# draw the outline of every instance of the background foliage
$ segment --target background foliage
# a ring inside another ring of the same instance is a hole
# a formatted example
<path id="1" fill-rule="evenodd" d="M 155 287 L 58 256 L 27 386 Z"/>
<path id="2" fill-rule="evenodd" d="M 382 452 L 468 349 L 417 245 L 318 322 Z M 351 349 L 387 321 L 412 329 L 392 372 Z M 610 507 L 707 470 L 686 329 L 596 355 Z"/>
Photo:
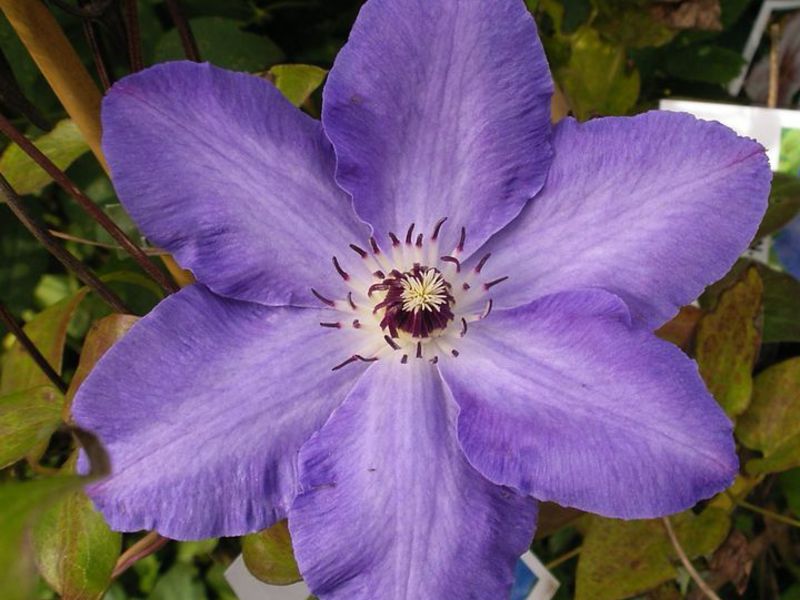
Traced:
<path id="1" fill-rule="evenodd" d="M 148 533 L 122 535 L 111 532 L 80 490 L 83 479 L 73 474 L 77 443 L 69 424 L 69 404 L 75 390 L 102 353 L 165 295 L 91 218 L 17 146 L 0 139 L 0 170 L 22 197 L 26 207 L 121 298 L 133 315 L 117 314 L 50 255 L 0 202 L 0 299 L 66 384 L 59 390 L 0 324 L 0 586 L 5 598 L 132 599 L 234 599 L 222 571 L 243 548 L 250 570 L 264 580 L 283 584 L 298 579 L 285 526 L 243 538 L 176 543 Z M 800 600 L 800 284 L 773 259 L 769 266 L 741 261 L 723 280 L 705 292 L 698 307 L 687 307 L 659 333 L 696 357 L 709 388 L 735 422 L 743 472 L 730 490 L 670 520 L 682 550 L 711 588 L 724 597 Z M 731 101 L 724 87 L 741 69 L 740 53 L 760 3 L 751 0 L 527 0 L 538 22 L 551 67 L 569 111 L 579 118 L 640 112 L 671 95 Z M 202 57 L 224 67 L 260 73 L 273 80 L 292 102 L 316 116 L 320 106 L 320 87 L 359 10 L 360 0 L 182 0 Z M 621 522 L 545 505 L 534 549 L 563 582 L 558 598 L 598 599 L 703 597 L 680 560 L 661 520 Z M 122 209 L 106 175 L 7 21 L 0 16 L 0 46 L 8 64 L 0 64 L 0 104 L 7 117 L 138 243 L 147 246 Z M 60 1 L 50 7 L 83 61 L 100 83 L 85 29 L 92 28 L 111 81 L 130 72 L 123 2 L 104 0 Z M 138 1 L 138 21 L 143 64 L 184 57 L 183 46 L 164 0 Z M 800 139 L 791 138 L 783 175 L 776 178 L 768 214 L 758 234 L 761 238 L 782 229 L 800 209 Z M 93 15 L 90 20 L 76 15 L 78 5 Z"/>

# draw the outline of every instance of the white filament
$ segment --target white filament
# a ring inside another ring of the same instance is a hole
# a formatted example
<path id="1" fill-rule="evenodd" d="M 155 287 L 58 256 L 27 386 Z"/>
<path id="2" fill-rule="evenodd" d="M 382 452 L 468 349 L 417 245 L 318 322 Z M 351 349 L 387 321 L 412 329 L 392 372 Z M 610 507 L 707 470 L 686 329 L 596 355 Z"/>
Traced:
<path id="1" fill-rule="evenodd" d="M 418 312 L 422 310 L 433 311 L 448 302 L 446 284 L 439 272 L 432 268 L 425 271 L 422 277 L 406 276 L 402 282 L 403 292 L 401 296 L 403 303 L 403 310 L 410 312 Z"/>

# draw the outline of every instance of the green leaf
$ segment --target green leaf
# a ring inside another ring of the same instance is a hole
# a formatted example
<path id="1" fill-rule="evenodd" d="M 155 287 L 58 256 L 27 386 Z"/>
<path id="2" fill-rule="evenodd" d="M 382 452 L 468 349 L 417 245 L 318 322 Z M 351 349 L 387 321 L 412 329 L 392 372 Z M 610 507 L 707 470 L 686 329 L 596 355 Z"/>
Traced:
<path id="1" fill-rule="evenodd" d="M 776 232 L 790 222 L 800 211 L 800 178 L 783 173 L 775 173 L 773 177 L 768 208 L 756 235 L 757 239 Z"/>
<path id="2" fill-rule="evenodd" d="M 778 169 L 781 173 L 795 175 L 800 168 L 800 130 L 796 129 L 784 129 L 781 136 L 780 155 L 780 160 Z"/>
<path id="3" fill-rule="evenodd" d="M 284 56 L 281 50 L 267 37 L 242 31 L 240 23 L 235 20 L 217 17 L 201 17 L 189 20 L 191 27 L 197 41 L 199 51 L 202 58 L 218 66 L 238 71 L 253 72 L 261 71 L 283 60 Z M 173 29 L 163 35 L 155 48 L 155 58 L 157 62 L 173 60 L 183 60 L 185 56 L 177 31 Z"/>
<path id="4" fill-rule="evenodd" d="M 165 574 L 159 578 L 153 590 L 147 600 L 205 600 L 207 596 L 203 584 L 199 579 L 197 569 L 187 564 L 177 563 Z"/>
<path id="5" fill-rule="evenodd" d="M 75 124 L 69 118 L 59 122 L 52 131 L 33 139 L 34 144 L 43 153 L 61 170 L 66 170 L 75 160 L 88 151 L 89 147 Z M 15 144 L 11 144 L 4 151 L 0 157 L 0 170 L 19 195 L 36 194 L 52 181 L 51 177 L 32 159 L 20 148 Z"/>
<path id="6" fill-rule="evenodd" d="M 795 468 L 780 474 L 778 478 L 779 485 L 786 499 L 787 504 L 789 508 L 795 515 L 800 516 L 800 468 Z"/>
<path id="7" fill-rule="evenodd" d="M 24 483 L 8 483 L 0 486 L 0 563 L 0 588 L 3 592 L 3 600 L 30 600 L 36 581 L 35 567 L 30 545 L 30 531 L 36 520 L 46 509 L 66 494 L 79 488 L 85 479 L 77 476 L 58 476 Z"/>
<path id="8" fill-rule="evenodd" d="M 7 206 L 0 204 L 0 271 L 0 288 L 3 301 L 13 313 L 19 314 L 30 305 L 30 299 L 39 280 L 45 272 L 49 262 L 49 255 L 41 245 L 18 221 Z M 30 207 L 35 210 L 39 207 Z"/>
<path id="9" fill-rule="evenodd" d="M 1 397 L 0 398 L 0 470 L 23 458 L 36 447 L 45 444 L 61 422 L 63 397 L 59 391 L 49 386 L 43 386 Z"/>
<path id="10" fill-rule="evenodd" d="M 62 358 L 69 322 L 88 290 L 83 289 L 70 298 L 65 299 L 36 315 L 24 328 L 25 332 L 57 373 L 61 373 Z M 48 385 L 50 381 L 20 344 L 16 341 L 3 357 L 0 373 L 0 395 L 5 395 L 43 385 Z"/>
<path id="11" fill-rule="evenodd" d="M 205 540 L 184 542 L 177 543 L 177 552 L 176 561 L 184 563 L 191 564 L 196 558 L 209 555 L 217 546 L 220 541 L 216 538 L 210 538 Z"/>
<path id="12" fill-rule="evenodd" d="M 686 47 L 672 50 L 667 54 L 664 64 L 666 71 L 671 75 L 682 80 L 721 84 L 726 84 L 738 75 L 744 62 L 740 53 L 726 48 L 703 44 L 695 44 Z"/>
<path id="13" fill-rule="evenodd" d="M 736 428 L 736 436 L 748 448 L 761 451 L 765 458 L 750 461 L 747 465 L 748 472 L 753 473 L 779 472 L 800 465 L 800 421 L 797 417 L 800 412 L 800 357 L 796 357 L 772 366 L 759 374 L 755 379 L 753 398 L 750 408 L 740 419 Z"/>
<path id="14" fill-rule="evenodd" d="M 763 343 L 788 342 L 800 342 L 800 312 L 797 299 L 800 298 L 800 283 L 789 274 L 763 267 L 759 269 L 764 285 L 764 326 Z"/>
<path id="15" fill-rule="evenodd" d="M 77 390 L 94 367 L 97 362 L 113 344 L 123 337 L 138 320 L 136 316 L 120 314 L 112 314 L 94 323 L 87 334 L 82 348 L 78 366 L 67 391 L 67 404 L 64 408 L 67 412 Z"/>
<path id="16" fill-rule="evenodd" d="M 594 516 L 584 541 L 578 564 L 576 584 L 576 600 L 615 600 L 643 593 L 677 577 L 678 571 L 675 565 L 677 557 L 660 519 L 625 521 Z M 730 520 L 727 511 L 708 507 L 701 515 L 695 516 L 690 510 L 670 518 L 678 539 L 688 556 L 692 558 L 712 553 L 725 539 L 730 528 Z"/>
<path id="17" fill-rule="evenodd" d="M 657 47 L 666 44 L 674 38 L 676 32 L 654 18 L 649 5 L 632 5 L 628 3 L 622 4 L 615 2 L 597 2 L 601 9 L 600 13 L 593 23 L 594 27 L 607 39 L 616 44 L 629 48 Z"/>
<path id="18" fill-rule="evenodd" d="M 242 552 L 245 564 L 250 572 L 259 579 L 267 583 L 275 585 L 287 585 L 302 580 L 294 556 L 287 521 L 284 520 L 267 529 L 242 537 Z"/>
<path id="19" fill-rule="evenodd" d="M 296 64 L 286 64 L 284 65 L 275 65 L 269 70 L 269 74 L 273 77 L 275 85 L 294 106 L 300 107 L 322 84 L 327 74 L 326 70 L 312 65 Z"/>
<path id="20" fill-rule="evenodd" d="M 61 595 L 64 600 L 93 600 L 102 598 L 111 580 L 111 576 L 121 549 L 121 534 L 111 531 L 102 516 L 94 507 L 83 491 L 78 490 L 70 493 L 46 511 L 34 528 L 33 536 L 36 562 L 40 572 L 49 585 Z"/>
<path id="21" fill-rule="evenodd" d="M 571 43 L 571 55 L 567 65 L 557 70 L 556 77 L 576 116 L 582 120 L 598 114 L 605 115 L 625 115 L 634 105 L 638 98 L 640 86 L 639 72 L 634 68 L 629 66 L 625 50 L 622 46 L 614 45 L 603 41 L 595 30 L 588 27 L 582 27 L 569 38 Z"/>
<path id="22" fill-rule="evenodd" d="M 760 323 L 762 311 L 763 284 L 756 268 L 751 266 L 742 276 L 739 281 L 722 293 L 715 308 L 701 318 L 697 331 L 695 356 L 704 380 L 714 396 L 729 416 L 734 417 L 744 412 L 749 404 L 753 387 L 752 372 L 760 345 Z"/>

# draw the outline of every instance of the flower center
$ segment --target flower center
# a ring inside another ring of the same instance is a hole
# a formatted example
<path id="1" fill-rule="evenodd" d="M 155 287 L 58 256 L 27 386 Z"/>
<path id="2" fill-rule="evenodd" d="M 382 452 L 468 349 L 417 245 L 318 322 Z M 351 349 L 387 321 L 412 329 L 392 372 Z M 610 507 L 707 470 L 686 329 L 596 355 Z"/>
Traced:
<path id="1" fill-rule="evenodd" d="M 486 318 L 491 313 L 492 301 L 488 291 L 508 277 L 500 277 L 485 282 L 482 272 L 490 256 L 486 254 L 469 269 L 462 269 L 461 257 L 464 248 L 466 233 L 463 227 L 455 248 L 448 254 L 441 255 L 439 247 L 439 234 L 446 219 L 440 219 L 426 244 L 424 233 L 414 234 L 414 223 L 408 228 L 404 242 L 395 233 L 389 233 L 391 247 L 384 251 L 374 237 L 369 239 L 369 251 L 351 243 L 350 248 L 357 256 L 350 261 L 340 261 L 337 256 L 332 259 L 334 268 L 349 289 L 342 300 L 331 300 L 313 289 L 312 293 L 325 305 L 337 311 L 340 320 L 320 323 L 325 328 L 355 330 L 353 355 L 334 367 L 334 371 L 357 361 L 371 362 L 397 354 L 403 364 L 411 358 L 427 359 L 434 363 L 444 356 L 459 357 L 458 342 L 468 333 L 469 324 Z"/>
<path id="2" fill-rule="evenodd" d="M 415 264 L 410 271 L 403 273 L 395 270 L 383 281 L 370 287 L 370 294 L 377 290 L 386 292 L 383 300 L 376 305 L 377 311 L 383 310 L 383 316 L 380 322 L 381 329 L 388 329 L 392 338 L 397 338 L 401 330 L 416 338 L 429 338 L 436 330 L 443 330 L 454 317 L 451 307 L 455 300 L 449 290 L 450 286 L 438 269 Z"/>

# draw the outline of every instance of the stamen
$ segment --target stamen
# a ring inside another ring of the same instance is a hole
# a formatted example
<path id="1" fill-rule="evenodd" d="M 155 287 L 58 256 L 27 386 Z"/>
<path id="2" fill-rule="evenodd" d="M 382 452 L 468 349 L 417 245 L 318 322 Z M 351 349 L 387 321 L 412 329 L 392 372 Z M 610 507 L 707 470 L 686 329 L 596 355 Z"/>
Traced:
<path id="1" fill-rule="evenodd" d="M 476 273 L 480 273 L 482 269 L 485 265 L 488 260 L 491 256 L 491 253 L 487 253 L 487 254 L 483 256 L 475 267 L 475 269 L 474 269 Z"/>
<path id="2" fill-rule="evenodd" d="M 492 310 L 493 304 L 493 299 L 490 298 L 487 303 L 486 307 L 480 318 L 481 319 L 488 317 Z"/>
<path id="3" fill-rule="evenodd" d="M 465 227 L 462 227 L 461 229 L 459 242 L 458 243 L 456 247 L 456 251 L 459 252 L 463 251 L 465 244 L 466 235 L 466 231 Z"/>
<path id="4" fill-rule="evenodd" d="M 370 245 L 373 253 L 377 255 L 381 252 L 376 240 L 374 236 L 371 236 L 369 239 Z"/>
<path id="5" fill-rule="evenodd" d="M 375 291 L 385 291 L 389 290 L 391 286 L 387 283 L 377 283 L 379 284 L 374 284 L 369 287 L 367 294 L 370 298 Z"/>
<path id="6" fill-rule="evenodd" d="M 331 307 L 335 307 L 335 302 L 325 297 L 318 292 L 314 289 L 312 288 L 311 290 L 314 295 L 322 302 L 327 305 Z"/>
<path id="7" fill-rule="evenodd" d="M 460 335 L 462 337 L 466 336 L 468 329 L 468 324 L 466 319 L 462 317 L 461 322 L 462 320 L 462 330 Z"/>
<path id="8" fill-rule="evenodd" d="M 347 282 L 350 278 L 349 274 L 345 271 L 344 271 L 335 255 L 332 260 L 335 268 L 338 274 Z"/>
<path id="9" fill-rule="evenodd" d="M 322 327 L 330 328 L 334 328 L 338 329 L 342 327 L 340 322 L 319 322 Z"/>
<path id="10" fill-rule="evenodd" d="M 353 297 L 352 292 L 348 292 L 348 301 L 352 309 L 356 311 L 357 307 L 353 299 Z"/>
<path id="11" fill-rule="evenodd" d="M 509 276 L 505 276 L 500 278 L 499 278 L 492 281 L 488 283 L 484 284 L 484 289 L 488 291 L 491 288 L 498 284 L 503 282 L 508 279 L 509 279 Z"/>
<path id="12" fill-rule="evenodd" d="M 374 362 L 378 360 L 378 357 L 366 358 L 357 354 L 355 354 L 343 362 L 336 366 L 332 368 L 332 372 L 338 370 L 352 363 L 357 361 L 368 362 Z"/>
<path id="13" fill-rule="evenodd" d="M 398 350 L 401 348 L 400 347 L 389 335 L 385 335 L 384 338 L 388 345 L 394 350 Z"/>
<path id="14" fill-rule="evenodd" d="M 443 217 L 436 223 L 431 239 L 432 241 L 436 241 L 438 238 L 441 229 L 443 224 L 447 221 L 447 217 Z"/>
<path id="15" fill-rule="evenodd" d="M 364 250 L 355 244 L 350 244 L 349 247 L 358 254 L 362 258 L 366 258 L 369 254 Z"/>
<path id="16" fill-rule="evenodd" d="M 386 278 L 386 277 L 383 271 L 379 270 L 378 270 L 373 273 L 373 274 L 376 278 L 382 280 Z"/>
<path id="17" fill-rule="evenodd" d="M 388 235 L 390 238 L 394 247 L 398 247 L 401 243 L 400 239 L 392 232 L 389 232 Z"/>
<path id="18" fill-rule="evenodd" d="M 407 232 L 405 240 L 406 244 L 411 245 L 413 237 L 413 233 L 415 226 L 414 222 L 413 224 L 412 222 Z"/>
<path id="19" fill-rule="evenodd" d="M 451 256 L 443 256 L 439 258 L 443 261 L 450 263 L 455 264 L 456 268 L 456 272 L 459 273 L 461 270 L 461 264 L 459 260 L 455 257 Z"/>

